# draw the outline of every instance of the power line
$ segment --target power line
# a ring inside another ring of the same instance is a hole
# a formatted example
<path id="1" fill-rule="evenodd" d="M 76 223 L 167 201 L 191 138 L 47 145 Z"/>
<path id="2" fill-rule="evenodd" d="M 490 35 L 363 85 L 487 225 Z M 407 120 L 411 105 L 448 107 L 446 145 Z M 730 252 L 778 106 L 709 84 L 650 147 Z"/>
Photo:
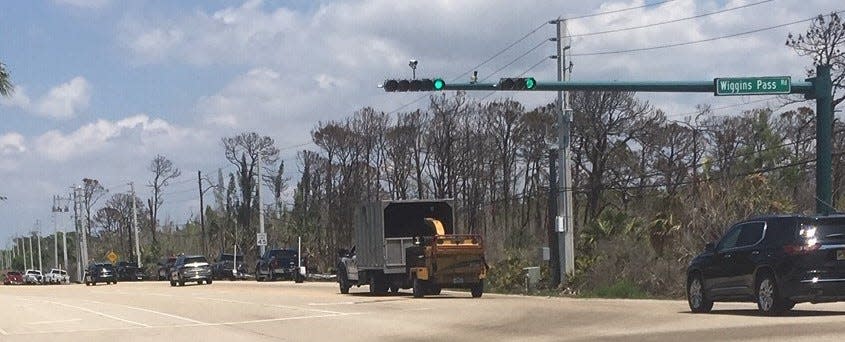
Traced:
<path id="1" fill-rule="evenodd" d="M 610 30 L 568 35 L 568 37 L 581 37 L 598 35 L 640 29 L 658 26 L 673 23 L 700 18 L 708 16 L 746 8 L 774 1 L 775 0 L 765 0 L 757 2 L 710 12 L 688 17 L 671 20 L 649 24 L 628 27 Z"/>
<path id="2" fill-rule="evenodd" d="M 733 108 L 763 102 L 767 102 L 772 100 L 770 97 L 761 99 L 739 103 L 735 103 L 735 104 L 718 107 L 708 109 L 712 111 Z M 666 115 L 666 118 L 674 118 L 701 113 L 700 109 L 695 111 L 691 111 L 687 112 L 677 113 Z"/>
<path id="3" fill-rule="evenodd" d="M 592 17 L 610 14 L 623 12 L 638 9 L 655 6 L 675 1 L 677 0 L 664 0 L 666 1 L 661 1 L 642 5 L 638 6 L 609 11 L 599 12 L 591 14 L 584 15 L 566 18 L 563 19 L 570 20 L 579 19 Z"/>
<path id="4" fill-rule="evenodd" d="M 586 53 L 574 53 L 570 56 L 591 56 L 617 54 L 625 53 L 646 51 L 691 45 L 718 40 L 752 34 L 783 27 L 794 25 L 800 23 L 811 21 L 816 19 L 816 16 L 806 19 L 798 20 L 782 24 L 756 29 L 733 34 L 714 37 L 706 39 L 678 43 L 666 44 L 640 48 L 606 51 Z M 839 14 L 845 11 L 837 11 L 833 13 Z"/>

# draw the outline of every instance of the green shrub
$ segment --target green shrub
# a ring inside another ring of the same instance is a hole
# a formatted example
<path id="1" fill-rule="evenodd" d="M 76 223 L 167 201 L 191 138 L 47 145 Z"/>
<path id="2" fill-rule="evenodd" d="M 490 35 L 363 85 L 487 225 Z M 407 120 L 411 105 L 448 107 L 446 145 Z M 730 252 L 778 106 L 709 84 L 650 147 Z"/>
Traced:
<path id="1" fill-rule="evenodd" d="M 641 299 L 650 297 L 647 293 L 641 289 L 634 283 L 628 280 L 622 279 L 608 286 L 603 286 L 582 292 L 579 296 L 586 297 L 609 298 Z"/>

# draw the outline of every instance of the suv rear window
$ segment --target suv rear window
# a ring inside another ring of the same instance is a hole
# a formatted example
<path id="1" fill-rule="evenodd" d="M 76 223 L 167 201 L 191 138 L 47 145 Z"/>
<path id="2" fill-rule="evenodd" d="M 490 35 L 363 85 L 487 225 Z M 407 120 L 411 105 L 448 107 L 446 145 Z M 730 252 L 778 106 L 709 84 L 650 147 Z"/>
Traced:
<path id="1" fill-rule="evenodd" d="M 815 228 L 815 238 L 819 241 L 845 241 L 845 219 L 839 218 L 826 219 L 822 218 L 816 221 L 815 224 L 805 224 L 804 227 L 809 227 L 810 225 Z"/>

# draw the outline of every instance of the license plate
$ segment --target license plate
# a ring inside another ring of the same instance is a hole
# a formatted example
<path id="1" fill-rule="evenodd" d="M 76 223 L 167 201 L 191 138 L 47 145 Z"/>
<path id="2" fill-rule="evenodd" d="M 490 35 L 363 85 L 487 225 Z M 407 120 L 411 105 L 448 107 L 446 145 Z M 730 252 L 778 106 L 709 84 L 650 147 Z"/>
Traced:
<path id="1" fill-rule="evenodd" d="M 836 259 L 839 260 L 845 260 L 845 250 L 841 249 L 836 251 Z"/>
<path id="2" fill-rule="evenodd" d="M 457 284 L 461 284 L 464 283 L 464 279 L 461 277 L 457 277 L 453 278 L 453 283 Z"/>

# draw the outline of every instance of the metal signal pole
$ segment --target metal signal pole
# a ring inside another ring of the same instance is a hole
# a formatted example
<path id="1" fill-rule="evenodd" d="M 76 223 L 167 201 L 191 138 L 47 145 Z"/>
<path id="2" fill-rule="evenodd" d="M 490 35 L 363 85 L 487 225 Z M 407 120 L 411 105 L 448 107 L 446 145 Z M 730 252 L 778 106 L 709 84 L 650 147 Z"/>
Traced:
<path id="1" fill-rule="evenodd" d="M 139 234 L 137 222 L 137 216 L 136 197 L 134 187 L 134 182 L 129 182 L 130 187 L 132 199 L 132 226 L 134 233 L 134 239 L 135 241 L 134 246 L 136 258 L 136 262 L 138 267 L 142 267 L 141 260 L 139 242 Z"/>

